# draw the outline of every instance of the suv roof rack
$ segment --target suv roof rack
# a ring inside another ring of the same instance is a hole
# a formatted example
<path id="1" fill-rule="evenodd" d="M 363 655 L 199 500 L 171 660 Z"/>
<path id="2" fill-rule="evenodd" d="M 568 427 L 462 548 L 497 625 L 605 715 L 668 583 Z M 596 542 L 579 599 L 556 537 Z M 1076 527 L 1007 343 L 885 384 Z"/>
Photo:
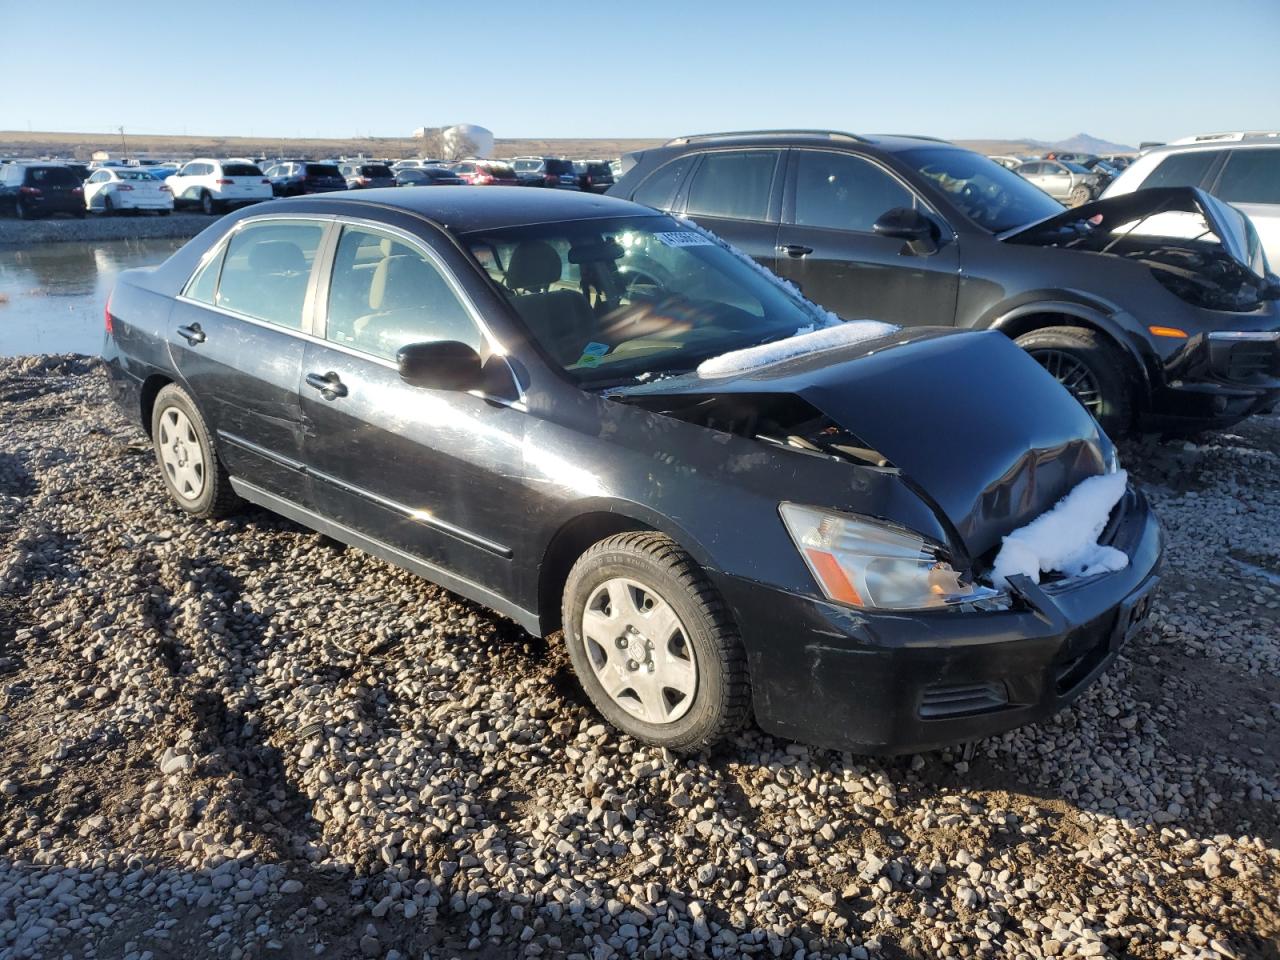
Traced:
<path id="1" fill-rule="evenodd" d="M 952 142 L 944 138 L 929 135 L 907 134 L 881 134 L 880 136 L 908 139 L 922 140 L 927 141 L 950 144 Z"/>
<path id="2" fill-rule="evenodd" d="M 764 129 L 762 130 L 732 131 L 681 136 L 668 141 L 665 146 L 722 138 L 767 137 L 780 137 L 800 135 L 822 136 L 832 139 L 841 139 L 864 143 L 869 142 L 867 138 L 847 132 L 819 129 Z"/>
<path id="3" fill-rule="evenodd" d="M 1280 131 L 1236 131 L 1192 136 L 1171 141 L 1169 145 L 1186 145 L 1199 143 L 1220 142 L 1237 142 L 1246 140 L 1269 139 L 1280 139 Z"/>

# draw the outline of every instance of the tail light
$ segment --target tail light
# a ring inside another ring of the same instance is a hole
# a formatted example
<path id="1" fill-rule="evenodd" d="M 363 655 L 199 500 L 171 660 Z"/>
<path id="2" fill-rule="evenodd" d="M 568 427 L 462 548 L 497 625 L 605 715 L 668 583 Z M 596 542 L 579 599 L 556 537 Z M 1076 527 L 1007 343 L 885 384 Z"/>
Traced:
<path id="1" fill-rule="evenodd" d="M 493 181 L 493 176 L 486 174 L 476 174 L 473 180 L 473 183 L 481 185 L 486 184 L 491 184 Z"/>
<path id="2" fill-rule="evenodd" d="M 111 296 L 109 293 L 104 310 L 104 324 L 105 330 L 108 335 L 113 335 L 114 331 L 113 326 L 113 318 L 110 310 L 111 300 Z"/>
<path id="3" fill-rule="evenodd" d="M 558 183 L 559 177 L 556 175 L 548 173 L 544 176 L 544 180 L 547 184 L 552 185 Z"/>
<path id="4" fill-rule="evenodd" d="M 367 177 L 358 177 L 358 182 L 363 185 L 367 185 L 371 183 L 371 179 Z"/>
<path id="5" fill-rule="evenodd" d="M 39 188 L 28 186 L 24 186 L 19 189 L 20 194 L 31 196 L 41 196 L 43 191 Z"/>
<path id="6" fill-rule="evenodd" d="M 214 181 L 219 185 L 233 185 L 234 181 L 228 178 L 221 178 Z"/>
<path id="7" fill-rule="evenodd" d="M 71 189 L 71 193 L 76 194 L 83 194 L 83 187 L 78 185 Z"/>
<path id="8" fill-rule="evenodd" d="M 128 192 L 133 191 L 134 188 L 130 185 L 126 184 L 119 184 L 116 188 L 118 192 Z"/>

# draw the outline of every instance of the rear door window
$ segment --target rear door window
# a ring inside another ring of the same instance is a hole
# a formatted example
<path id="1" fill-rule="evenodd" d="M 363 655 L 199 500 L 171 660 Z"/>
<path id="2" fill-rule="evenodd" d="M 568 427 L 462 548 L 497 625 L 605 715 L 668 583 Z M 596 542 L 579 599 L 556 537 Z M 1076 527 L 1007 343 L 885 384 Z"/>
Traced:
<path id="1" fill-rule="evenodd" d="M 1229 202 L 1264 204 L 1280 204 L 1280 149 L 1264 148 L 1260 149 L 1242 149 L 1230 151 L 1215 192 L 1218 197 Z"/>
<path id="2" fill-rule="evenodd" d="M 310 274 L 324 229 L 322 224 L 309 221 L 274 221 L 248 224 L 234 235 L 228 245 L 215 300 L 216 305 L 254 318 L 294 330 L 301 330 L 304 325 L 303 311 Z"/>
<path id="3" fill-rule="evenodd" d="M 1189 186 L 1199 186 L 1214 163 L 1223 155 L 1223 151 L 1213 150 L 1196 150 L 1167 155 L 1142 183 L 1142 188 Z"/>
<path id="4" fill-rule="evenodd" d="M 874 223 L 887 211 L 894 208 L 911 208 L 914 204 L 914 196 L 893 177 L 866 159 L 845 153 L 799 149 L 793 153 L 796 166 L 794 224 L 871 233 Z"/>
<path id="5" fill-rule="evenodd" d="M 686 211 L 689 215 L 746 220 L 765 220 L 767 215 L 778 151 L 728 151 L 705 154 L 689 186 Z"/>
<path id="6" fill-rule="evenodd" d="M 410 343 L 448 340 L 464 342 L 480 351 L 483 343 L 479 329 L 440 268 L 417 247 L 392 236 L 349 225 L 343 229 L 335 256 L 330 287 L 325 335 L 328 340 L 383 359 L 394 360 L 398 349 Z"/>

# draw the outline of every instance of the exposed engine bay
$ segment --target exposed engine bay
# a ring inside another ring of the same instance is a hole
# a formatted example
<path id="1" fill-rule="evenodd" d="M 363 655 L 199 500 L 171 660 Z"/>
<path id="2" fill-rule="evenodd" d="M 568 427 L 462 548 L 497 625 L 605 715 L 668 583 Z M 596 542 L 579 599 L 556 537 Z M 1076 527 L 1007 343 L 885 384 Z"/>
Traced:
<path id="1" fill-rule="evenodd" d="M 1280 290 L 1274 277 L 1270 275 L 1254 229 L 1246 217 L 1220 201 L 1192 188 L 1161 188 L 1087 204 L 1003 238 L 1008 242 L 1053 247 L 1117 256 L 1146 264 L 1163 287 L 1189 304 L 1206 309 L 1234 312 L 1253 312 L 1264 300 L 1280 298 Z"/>
<path id="2" fill-rule="evenodd" d="M 878 468 L 895 469 L 888 459 L 800 397 L 788 394 L 754 394 L 746 393 L 675 395 L 655 393 L 615 397 L 636 406 L 699 426 L 807 454 L 846 461 Z"/>

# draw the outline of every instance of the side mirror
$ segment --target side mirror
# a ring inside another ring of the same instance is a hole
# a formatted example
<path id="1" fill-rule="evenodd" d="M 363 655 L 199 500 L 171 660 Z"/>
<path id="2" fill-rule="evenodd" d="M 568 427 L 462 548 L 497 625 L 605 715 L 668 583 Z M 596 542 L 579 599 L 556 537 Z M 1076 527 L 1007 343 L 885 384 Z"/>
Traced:
<path id="1" fill-rule="evenodd" d="M 873 224 L 873 231 L 879 236 L 904 240 L 912 252 L 918 254 L 932 253 L 936 248 L 937 229 L 934 223 L 914 208 L 892 208 L 884 214 Z"/>
<path id="2" fill-rule="evenodd" d="M 414 386 L 438 390 L 467 391 L 481 388 L 484 380 L 481 358 L 473 347 L 457 341 L 436 341 L 407 344 L 397 352 L 398 371 L 403 381 Z"/>

